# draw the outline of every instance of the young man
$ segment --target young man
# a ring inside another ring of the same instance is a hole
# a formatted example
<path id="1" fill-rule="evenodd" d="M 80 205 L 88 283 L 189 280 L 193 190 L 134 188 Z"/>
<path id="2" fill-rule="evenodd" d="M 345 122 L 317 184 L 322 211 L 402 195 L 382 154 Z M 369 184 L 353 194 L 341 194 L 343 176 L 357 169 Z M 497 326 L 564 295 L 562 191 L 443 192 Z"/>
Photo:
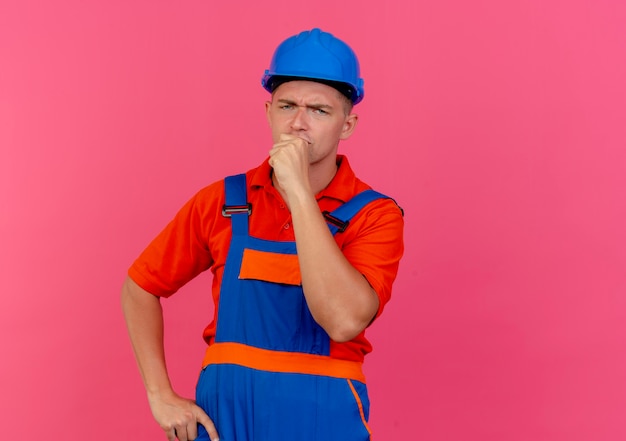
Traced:
<path id="1" fill-rule="evenodd" d="M 368 426 L 369 404 L 361 363 L 371 348 L 363 333 L 388 302 L 403 250 L 401 211 L 394 201 L 374 191 L 354 176 L 346 157 L 337 154 L 339 141 L 350 137 L 359 121 L 351 108 L 363 98 L 363 85 L 356 56 L 344 42 L 316 28 L 286 39 L 277 49 L 261 83 L 272 95 L 265 108 L 274 143 L 267 159 L 257 168 L 209 185 L 195 195 L 132 265 L 122 291 L 122 302 L 130 336 L 154 416 L 170 440 L 254 441 L 303 440 L 369 440 L 371 435 Z M 208 345 L 194 401 L 178 396 L 171 387 L 165 364 L 161 297 L 168 297 L 199 273 L 210 268 L 213 274 L 214 319 L 203 332 Z"/>

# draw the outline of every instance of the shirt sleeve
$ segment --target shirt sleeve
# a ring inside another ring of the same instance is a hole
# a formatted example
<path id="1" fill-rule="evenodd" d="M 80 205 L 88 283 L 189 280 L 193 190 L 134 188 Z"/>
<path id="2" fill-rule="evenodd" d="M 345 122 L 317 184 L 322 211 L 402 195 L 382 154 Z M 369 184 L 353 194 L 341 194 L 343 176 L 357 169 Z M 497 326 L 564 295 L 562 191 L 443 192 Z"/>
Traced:
<path id="1" fill-rule="evenodd" d="M 183 286 L 199 274 L 212 266 L 213 260 L 206 236 L 211 229 L 212 217 L 209 213 L 214 212 L 218 202 L 218 185 L 214 184 L 199 192 L 186 203 L 169 223 L 151 242 L 130 267 L 128 273 L 129 277 L 145 290 L 159 297 L 168 297 L 176 292 Z"/>
<path id="2" fill-rule="evenodd" d="M 384 307 L 391 297 L 392 286 L 397 274 L 400 260 L 404 252 L 403 237 L 404 220 L 401 210 L 392 199 L 381 199 L 368 204 L 351 222 L 349 229 L 353 229 L 356 234 L 345 241 L 342 247 L 343 254 L 357 270 L 362 273 L 379 297 L 379 306 L 376 317 L 382 313 Z"/>

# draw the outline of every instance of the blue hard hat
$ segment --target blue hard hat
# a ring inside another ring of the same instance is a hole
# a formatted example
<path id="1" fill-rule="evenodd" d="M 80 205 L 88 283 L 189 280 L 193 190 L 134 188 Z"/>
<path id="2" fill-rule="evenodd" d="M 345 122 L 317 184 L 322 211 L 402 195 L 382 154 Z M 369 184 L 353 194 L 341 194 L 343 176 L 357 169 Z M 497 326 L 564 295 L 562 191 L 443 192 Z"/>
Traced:
<path id="1" fill-rule="evenodd" d="M 355 53 L 348 45 L 331 34 L 316 28 L 309 31 L 304 31 L 283 41 L 275 51 L 270 64 L 270 68 L 266 70 L 262 79 L 262 84 L 265 89 L 271 92 L 283 82 L 298 79 L 317 81 L 324 83 L 336 88 L 350 99 L 354 105 L 359 103 L 364 97 L 363 79 L 359 77 L 360 73 L 359 63 Z"/>

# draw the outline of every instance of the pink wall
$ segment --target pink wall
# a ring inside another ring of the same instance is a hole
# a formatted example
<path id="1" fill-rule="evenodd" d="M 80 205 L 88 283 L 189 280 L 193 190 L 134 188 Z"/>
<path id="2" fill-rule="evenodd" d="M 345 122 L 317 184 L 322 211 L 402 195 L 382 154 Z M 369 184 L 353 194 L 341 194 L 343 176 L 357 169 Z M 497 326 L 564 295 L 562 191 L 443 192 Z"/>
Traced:
<path id="1" fill-rule="evenodd" d="M 98 1 L 4 1 L 0 6 L 0 272 L 4 297 L 0 311 L 2 439 L 163 439 L 150 414 L 120 314 L 118 291 L 129 263 L 196 189 L 229 173 L 247 169 L 263 160 L 271 142 L 262 111 L 266 94 L 258 82 L 278 41 L 304 28 L 320 26 L 348 40 L 360 55 L 367 90 L 356 135 L 343 148 L 362 177 L 380 190 L 394 195 L 406 210 L 406 253 L 391 304 L 369 333 L 376 347 L 367 364 L 372 400 L 372 425 L 379 440 L 626 440 L 626 128 L 626 9 L 622 0 L 555 1 L 454 0 L 377 2 L 321 0 L 313 3 Z M 209 314 L 208 276 L 202 276 L 167 304 L 167 342 L 174 385 L 183 393 L 191 394 L 202 351 L 200 332 Z"/>

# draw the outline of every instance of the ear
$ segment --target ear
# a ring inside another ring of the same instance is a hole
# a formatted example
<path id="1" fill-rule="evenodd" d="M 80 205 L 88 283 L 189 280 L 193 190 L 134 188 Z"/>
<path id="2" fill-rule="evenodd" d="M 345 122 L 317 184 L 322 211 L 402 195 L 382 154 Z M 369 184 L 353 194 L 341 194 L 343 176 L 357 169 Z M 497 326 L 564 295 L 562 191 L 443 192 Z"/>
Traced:
<path id="1" fill-rule="evenodd" d="M 272 102 L 270 101 L 266 101 L 265 104 L 266 117 L 271 128 L 271 120 L 270 115 Z"/>
<path id="2" fill-rule="evenodd" d="M 355 129 L 357 125 L 358 121 L 358 114 L 352 113 L 346 116 L 340 136 L 340 139 L 343 140 L 347 139 L 351 136 Z"/>

